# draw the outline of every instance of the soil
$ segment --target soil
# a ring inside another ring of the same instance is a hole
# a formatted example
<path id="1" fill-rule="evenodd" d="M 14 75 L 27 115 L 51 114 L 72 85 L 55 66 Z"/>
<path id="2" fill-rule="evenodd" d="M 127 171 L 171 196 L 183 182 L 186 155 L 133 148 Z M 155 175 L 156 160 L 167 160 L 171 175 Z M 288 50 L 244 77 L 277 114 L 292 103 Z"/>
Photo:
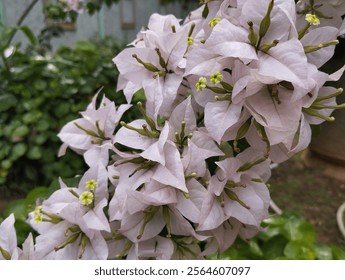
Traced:
<path id="1" fill-rule="evenodd" d="M 320 160 L 307 155 L 307 161 L 305 154 L 303 156 L 299 155 L 280 165 L 272 171 L 272 176 L 269 182 L 272 200 L 283 210 L 288 210 L 293 211 L 305 217 L 308 221 L 314 225 L 318 236 L 318 241 L 328 244 L 333 244 L 341 247 L 345 249 L 345 240 L 342 236 L 338 228 L 336 220 L 336 213 L 341 204 L 345 202 L 345 182 L 342 177 L 345 179 L 345 167 L 337 166 L 333 168 L 331 164 L 324 162 L 322 164 Z M 338 176 L 332 176 L 328 170 L 337 170 Z"/>

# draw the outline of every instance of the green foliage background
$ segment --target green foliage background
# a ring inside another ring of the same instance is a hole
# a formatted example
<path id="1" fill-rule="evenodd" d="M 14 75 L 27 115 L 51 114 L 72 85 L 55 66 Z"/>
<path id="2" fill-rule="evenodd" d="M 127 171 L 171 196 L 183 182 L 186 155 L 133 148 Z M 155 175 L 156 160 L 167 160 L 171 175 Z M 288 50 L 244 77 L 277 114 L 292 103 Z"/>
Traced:
<path id="1" fill-rule="evenodd" d="M 313 225 L 309 223 L 301 216 L 295 213 L 286 211 L 279 215 L 273 215 L 262 222 L 263 231 L 253 238 L 248 240 L 237 239 L 234 245 L 222 254 L 210 256 L 210 259 L 247 260 L 345 260 L 345 251 L 338 247 L 333 245 L 328 245 L 317 242 L 315 229 Z"/>
<path id="2" fill-rule="evenodd" d="M 0 68 L 0 78 L 2 82 L 0 87 L 0 191 L 4 197 L 15 194 L 22 195 L 33 187 L 41 185 L 49 185 L 54 178 L 60 177 L 70 177 L 82 173 L 85 168 L 80 157 L 71 152 L 58 160 L 57 153 L 61 143 L 57 136 L 57 134 L 64 124 L 79 117 L 78 112 L 84 110 L 94 94 L 101 88 L 103 93 L 118 104 L 124 102 L 124 98 L 120 93 L 116 94 L 116 85 L 117 71 L 112 62 L 112 58 L 122 49 L 122 45 L 111 39 L 107 39 L 99 42 L 82 41 L 77 43 L 76 48 L 61 47 L 53 54 L 41 55 L 32 50 L 22 52 L 15 48 L 12 54 L 6 58 L 7 67 Z"/>
<path id="3" fill-rule="evenodd" d="M 57 135 L 63 125 L 79 116 L 79 112 L 84 110 L 94 94 L 102 87 L 102 93 L 117 104 L 125 103 L 125 97 L 120 93 L 116 93 L 116 81 L 118 73 L 112 62 L 113 57 L 124 48 L 123 44 L 109 38 L 101 41 L 79 41 L 75 48 L 61 46 L 55 53 L 48 53 L 50 39 L 60 32 L 53 30 L 43 30 L 40 37 L 36 39 L 29 27 L 21 25 L 21 17 L 16 27 L 3 27 L 0 36 L 0 191 L 2 197 L 26 197 L 11 202 L 0 216 L 0 222 L 13 212 L 15 216 L 18 244 L 22 243 L 32 229 L 26 222 L 29 213 L 35 209 L 36 201 L 47 198 L 59 187 L 57 177 L 72 178 L 63 180 L 71 187 L 77 187 L 79 178 L 74 175 L 81 174 L 86 170 L 82 158 L 70 151 L 59 160 L 56 156 L 61 143 Z M 251 240 L 238 239 L 232 247 L 223 253 L 208 257 L 212 259 L 275 259 L 334 260 L 345 259 L 345 252 L 338 247 L 317 243 L 315 228 L 302 217 L 294 213 L 286 212 L 281 215 L 275 215 L 263 222 L 264 230 Z M 74 12 L 65 13 L 63 7 L 56 5 L 50 5 L 45 9 L 51 19 L 76 19 L 78 14 Z M 88 13 L 95 14 L 104 4 L 108 6 L 118 2 L 118 0 L 87 0 L 86 4 Z M 24 32 L 32 45 L 24 51 L 20 50 L 20 45 L 11 45 L 11 40 L 17 31 Z M 134 107 L 126 116 L 126 121 L 134 119 L 137 113 Z M 187 0 L 160 0 L 162 4 L 178 1 L 182 4 L 187 4 Z M 39 2 L 35 0 L 31 4 Z"/>

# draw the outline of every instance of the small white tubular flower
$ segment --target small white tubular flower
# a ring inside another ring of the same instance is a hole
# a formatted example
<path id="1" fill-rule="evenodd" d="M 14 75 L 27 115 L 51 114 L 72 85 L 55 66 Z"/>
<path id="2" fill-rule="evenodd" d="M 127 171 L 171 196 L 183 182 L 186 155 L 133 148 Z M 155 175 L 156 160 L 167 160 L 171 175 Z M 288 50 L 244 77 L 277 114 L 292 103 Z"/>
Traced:
<path id="1" fill-rule="evenodd" d="M 36 225 L 41 223 L 43 220 L 43 216 L 41 211 L 42 207 L 43 206 L 37 206 L 34 211 L 34 222 Z"/>
<path id="2" fill-rule="evenodd" d="M 223 75 L 221 73 L 217 72 L 216 72 L 212 74 L 211 73 L 210 80 L 213 84 L 217 84 L 221 82 L 223 79 Z"/>
<path id="3" fill-rule="evenodd" d="M 308 13 L 307 15 L 306 13 L 305 20 L 307 21 L 312 25 L 320 25 L 320 21 L 318 17 L 314 14 L 312 14 Z"/>
<path id="4" fill-rule="evenodd" d="M 205 77 L 200 77 L 198 81 L 195 85 L 196 89 L 198 90 L 196 91 L 202 91 L 205 87 L 206 89 L 207 81 Z"/>
<path id="5" fill-rule="evenodd" d="M 95 190 L 97 186 L 97 182 L 95 180 L 91 179 L 87 181 L 86 184 L 86 188 L 90 190 L 90 191 L 94 191 Z"/>
<path id="6" fill-rule="evenodd" d="M 214 27 L 221 21 L 221 18 L 216 17 L 216 18 L 211 19 L 208 24 L 209 24 L 209 26 L 213 28 Z"/>
<path id="7" fill-rule="evenodd" d="M 84 191 L 86 192 L 81 193 L 79 197 L 79 200 L 82 205 L 88 206 L 92 205 L 92 204 L 94 200 L 94 195 L 93 193 L 89 191 Z"/>

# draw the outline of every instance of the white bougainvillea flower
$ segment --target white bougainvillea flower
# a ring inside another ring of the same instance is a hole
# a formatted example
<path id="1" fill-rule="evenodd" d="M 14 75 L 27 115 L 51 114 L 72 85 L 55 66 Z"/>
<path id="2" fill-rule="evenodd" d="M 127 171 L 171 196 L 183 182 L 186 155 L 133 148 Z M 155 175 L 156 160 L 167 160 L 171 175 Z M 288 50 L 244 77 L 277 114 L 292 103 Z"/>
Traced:
<path id="1" fill-rule="evenodd" d="M 89 235 L 81 231 L 79 227 L 66 221 L 62 221 L 56 224 L 53 224 L 49 230 L 42 233 L 36 238 L 36 246 L 35 244 L 36 255 L 38 259 L 53 259 L 57 260 L 70 259 L 82 259 L 86 260 L 97 259 L 103 260 L 108 258 L 108 249 L 107 244 L 102 235 L 99 231 L 95 231 L 91 237 Z"/>
<path id="2" fill-rule="evenodd" d="M 330 42 L 335 42 L 336 38 L 337 40 L 339 30 L 337 28 L 329 26 L 324 26 L 326 27 L 321 27 L 310 31 L 301 39 L 301 43 L 302 43 L 304 47 L 313 46 L 318 46 L 321 44 L 326 44 Z M 314 65 L 319 68 L 327 62 L 334 54 L 335 44 L 332 44 L 327 47 L 323 47 L 316 51 L 311 52 L 307 54 L 308 61 Z"/>
<path id="3" fill-rule="evenodd" d="M 117 106 L 104 96 L 101 101 L 97 94 L 80 118 L 65 125 L 58 136 L 64 143 L 60 151 L 61 156 L 68 147 L 83 156 L 89 168 L 76 185 L 66 185 L 60 178 L 60 189 L 38 205 L 27 220 L 38 233 L 35 243 L 31 234 L 21 248 L 17 248 L 13 214 L 0 224 L 0 259 L 201 259 L 210 254 L 222 252 L 230 248 L 237 238 L 250 239 L 261 230 L 261 221 L 267 217 L 270 198 L 266 183 L 270 176 L 270 161 L 283 162 L 308 146 L 311 140 L 311 125 L 334 120 L 333 110 L 343 108 L 344 104 L 337 105 L 336 98 L 344 90 L 325 85 L 326 81 L 337 81 L 344 72 L 345 66 L 332 74 L 323 73 L 318 69 L 333 56 L 338 36 L 345 33 L 345 22 L 340 16 L 345 13 L 345 0 L 320 1 L 300 0 L 296 6 L 293 0 L 207 0 L 183 22 L 171 15 L 152 15 L 146 28 L 141 30 L 134 41 L 113 59 L 119 70 L 118 89 L 123 91 L 129 104 L 137 90 L 143 90 L 145 101 L 136 103 L 142 117 L 125 123 L 119 120 L 130 105 Z M 67 1 L 72 6 L 79 1 Z"/>
<path id="4" fill-rule="evenodd" d="M 184 260 L 199 259 L 203 259 L 201 250 L 199 245 L 197 244 L 200 242 L 192 237 L 182 237 L 180 238 L 176 238 L 174 241 L 174 252 L 172 256 L 171 257 L 172 260 Z"/>
<path id="5" fill-rule="evenodd" d="M 193 74 L 203 76 L 209 76 L 220 69 L 222 69 L 219 65 L 228 64 L 230 58 L 238 58 L 247 63 L 253 60 L 257 60 L 257 55 L 254 47 L 248 44 L 248 32 L 246 29 L 234 25 L 230 22 L 226 20 L 221 20 L 214 28 L 210 36 L 203 45 L 198 48 L 193 48 L 190 53 L 187 62 L 186 71 L 185 75 Z M 230 32 L 226 30 L 231 30 Z"/>
<path id="6" fill-rule="evenodd" d="M 220 168 L 216 174 L 212 176 L 209 182 L 208 193 L 201 210 L 199 225 L 197 229 L 199 231 L 211 230 L 216 228 L 231 217 L 240 221 L 241 223 L 255 226 L 259 228 L 261 220 L 268 214 L 269 199 L 269 193 L 264 182 L 268 177 L 267 171 L 270 160 L 266 160 L 263 153 L 253 153 L 253 150 L 247 149 L 235 158 L 230 158 L 216 163 Z"/>
<path id="7" fill-rule="evenodd" d="M 175 101 L 177 92 L 182 82 L 185 64 L 185 60 L 184 56 L 188 48 L 188 40 L 191 28 L 188 24 L 180 28 L 176 27 L 169 32 L 162 33 L 161 29 L 176 21 L 167 15 L 165 17 L 154 15 L 150 21 L 153 30 L 149 29 L 142 32 L 143 43 L 138 47 L 128 48 L 124 50 L 113 59 L 118 68 L 120 73 L 120 77 L 123 76 L 122 81 L 128 81 L 138 89 L 143 88 L 146 93 L 146 97 L 148 101 L 147 111 L 150 117 L 156 120 L 158 115 L 163 116 L 168 116 L 171 112 L 173 102 Z M 128 101 L 130 101 L 134 92 L 129 95 L 127 89 L 125 93 Z M 127 83 L 121 83 L 119 89 L 123 89 L 127 88 Z M 158 28 L 159 21 L 161 28 Z"/>
<path id="8" fill-rule="evenodd" d="M 121 105 L 116 109 L 115 104 L 105 97 L 101 100 L 100 107 L 96 106 L 98 94 L 97 93 L 88 107 L 87 110 L 81 113 L 82 117 L 66 124 L 61 130 L 58 136 L 64 143 L 60 150 L 59 154 L 60 156 L 64 154 L 67 147 L 69 147 L 78 153 L 83 154 L 87 164 L 90 166 L 100 160 L 101 160 L 105 166 L 108 162 L 108 151 L 112 146 L 113 133 L 121 118 L 123 113 L 131 106 L 129 105 Z"/>
<path id="9" fill-rule="evenodd" d="M 303 28 L 307 22 L 305 18 L 307 14 L 312 14 L 316 16 L 320 21 L 320 25 L 312 26 L 311 29 L 316 27 L 328 26 L 332 26 L 338 28 L 342 25 L 343 20 L 342 17 L 345 13 L 345 3 L 340 1 L 330 1 L 316 0 L 312 1 L 308 0 L 299 0 L 296 6 L 297 16 L 297 22 L 296 24 L 299 29 Z"/>
<path id="10" fill-rule="evenodd" d="M 0 225 L 0 260 L 7 260 L 18 259 L 19 252 L 17 246 L 17 239 L 16 232 L 14 227 L 15 217 L 14 219 L 14 214 L 12 214 L 6 218 Z"/>
<path id="11" fill-rule="evenodd" d="M 61 189 L 53 193 L 48 199 L 44 201 L 42 205 L 31 214 L 30 222 L 33 227 L 41 234 L 49 230 L 56 223 L 58 223 L 63 220 L 79 227 L 81 232 L 82 232 L 91 238 L 100 231 L 110 231 L 109 223 L 103 209 L 108 205 L 108 176 L 105 167 L 101 164 L 92 167 L 84 174 L 80 181 L 78 188 L 69 188 L 60 180 Z M 91 179 L 97 182 L 97 187 L 91 192 L 87 187 L 87 186 Z M 82 196 L 86 191 L 93 195 L 87 198 L 92 200 L 87 203 L 84 203 Z M 35 219 L 36 215 L 41 215 L 43 217 L 39 220 Z"/>
<path id="12" fill-rule="evenodd" d="M 170 260 L 175 250 L 173 241 L 171 239 L 159 236 L 155 236 L 157 237 L 145 241 L 139 242 L 134 244 L 129 252 L 128 251 L 127 259 L 132 260 L 148 259 L 163 260 Z"/>
<path id="13" fill-rule="evenodd" d="M 22 250 L 19 255 L 19 259 L 24 260 L 35 260 L 36 258 L 35 246 L 33 237 L 32 233 L 30 233 L 22 245 Z"/>
<path id="14" fill-rule="evenodd" d="M 262 39 L 262 44 L 271 43 L 275 40 L 279 40 L 281 42 L 286 41 L 291 38 L 297 37 L 297 34 L 295 26 L 296 15 L 295 8 L 295 4 L 293 0 L 275 0 L 272 10 L 270 14 L 270 24 L 267 32 Z M 241 10 L 240 23 L 243 27 L 248 28 L 248 22 L 252 22 L 254 31 L 258 34 L 260 33 L 260 25 L 267 12 L 271 0 L 256 1 L 254 0 L 245 0 Z"/>

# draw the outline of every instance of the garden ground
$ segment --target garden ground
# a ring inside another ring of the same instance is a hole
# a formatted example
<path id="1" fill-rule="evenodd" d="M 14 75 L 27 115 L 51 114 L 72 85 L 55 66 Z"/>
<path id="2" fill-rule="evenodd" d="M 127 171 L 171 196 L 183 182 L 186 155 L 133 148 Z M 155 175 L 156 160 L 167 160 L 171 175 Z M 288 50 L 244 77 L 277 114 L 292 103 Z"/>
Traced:
<path id="1" fill-rule="evenodd" d="M 275 203 L 283 210 L 288 210 L 293 211 L 305 217 L 310 223 L 314 225 L 317 232 L 318 241 L 328 244 L 333 244 L 345 249 L 345 241 L 338 228 L 336 221 L 336 213 L 338 208 L 345 200 L 345 168 L 337 170 L 337 166 L 330 165 L 317 159 L 304 152 L 304 153 L 294 157 L 288 161 L 279 165 L 277 168 L 272 171 L 272 176 L 269 182 L 270 186 L 271 196 Z M 333 175 L 331 177 L 325 175 L 325 173 Z M 340 179 L 344 175 L 344 181 Z"/>

